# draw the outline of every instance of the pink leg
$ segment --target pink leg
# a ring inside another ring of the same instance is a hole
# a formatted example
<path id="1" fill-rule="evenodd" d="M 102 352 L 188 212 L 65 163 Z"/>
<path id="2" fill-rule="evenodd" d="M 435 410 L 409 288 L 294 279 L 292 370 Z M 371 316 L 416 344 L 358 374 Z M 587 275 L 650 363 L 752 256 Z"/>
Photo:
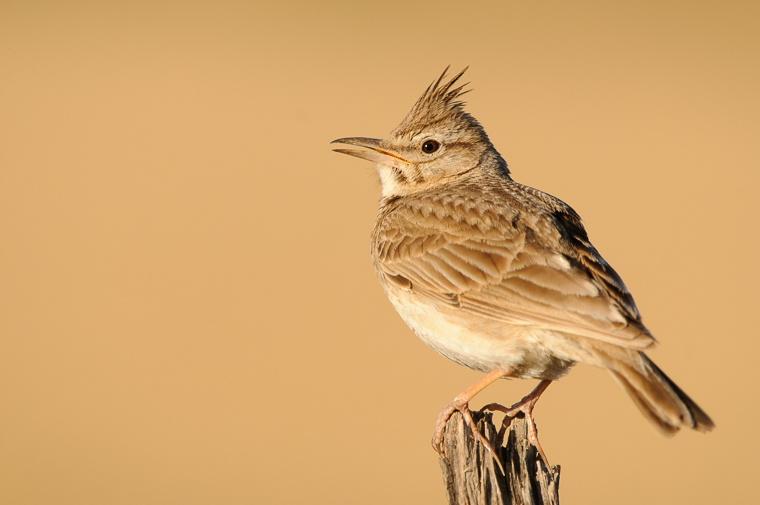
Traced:
<path id="1" fill-rule="evenodd" d="M 483 378 L 471 387 L 462 393 L 458 395 L 443 407 L 436 420 L 436 427 L 432 441 L 433 448 L 441 455 L 442 448 L 443 434 L 447 421 L 455 411 L 460 411 L 474 438 L 480 441 L 491 454 L 499 465 L 502 471 L 504 471 L 494 449 L 481 433 L 477 430 L 468 405 L 470 400 L 489 385 L 501 378 L 508 376 L 510 372 L 499 369 L 495 369 L 490 372 Z"/>
<path id="2" fill-rule="evenodd" d="M 539 384 L 529 395 L 525 396 L 522 400 L 508 408 L 498 404 L 488 404 L 480 410 L 500 411 L 506 414 L 502 424 L 502 429 L 499 436 L 503 438 L 504 432 L 513 418 L 520 412 L 523 412 L 528 422 L 528 439 L 536 448 L 548 469 L 549 467 L 549 462 L 539 442 L 536 428 L 532 413 L 536 403 L 542 394 L 552 382 L 551 380 L 542 380 Z"/>

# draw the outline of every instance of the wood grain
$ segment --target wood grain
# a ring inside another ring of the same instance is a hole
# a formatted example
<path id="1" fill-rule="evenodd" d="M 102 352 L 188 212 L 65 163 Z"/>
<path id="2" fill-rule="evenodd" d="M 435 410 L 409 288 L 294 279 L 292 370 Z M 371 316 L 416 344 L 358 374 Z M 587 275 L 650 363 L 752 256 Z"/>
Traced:
<path id="1" fill-rule="evenodd" d="M 514 418 L 506 429 L 499 433 L 493 423 L 491 413 L 472 412 L 479 430 L 497 451 L 506 474 L 502 473 L 497 463 L 484 447 L 473 439 L 460 413 L 456 412 L 448 421 L 444 434 L 444 455 L 440 460 L 447 498 L 450 505 L 529 505 L 558 505 L 560 466 L 555 465 L 548 469 L 527 438 L 527 422 L 522 415 Z"/>

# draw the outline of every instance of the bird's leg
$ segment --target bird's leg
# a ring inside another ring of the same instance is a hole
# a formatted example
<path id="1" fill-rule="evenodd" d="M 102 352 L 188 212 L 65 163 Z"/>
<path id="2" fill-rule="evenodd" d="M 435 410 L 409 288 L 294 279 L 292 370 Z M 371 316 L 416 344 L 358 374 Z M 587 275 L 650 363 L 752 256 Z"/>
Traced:
<path id="1" fill-rule="evenodd" d="M 551 380 L 542 380 L 535 389 L 521 400 L 508 408 L 495 403 L 484 406 L 481 410 L 499 411 L 505 413 L 506 415 L 502 423 L 502 427 L 499 433 L 499 446 L 503 442 L 503 438 L 507 428 L 512 420 L 519 412 L 523 412 L 528 423 L 528 439 L 536 448 L 548 469 L 549 467 L 549 462 L 539 442 L 536 428 L 532 413 L 535 405 L 542 394 L 552 382 Z"/>
<path id="2" fill-rule="evenodd" d="M 436 427 L 432 441 L 432 445 L 437 452 L 442 456 L 442 448 L 443 434 L 447 421 L 455 411 L 460 411 L 474 438 L 480 441 L 491 454 L 500 466 L 501 465 L 494 449 L 481 433 L 478 431 L 470 411 L 468 404 L 470 400 L 489 385 L 499 379 L 509 375 L 510 372 L 500 369 L 494 369 L 479 381 L 462 393 L 458 395 L 443 407 L 436 420 Z"/>

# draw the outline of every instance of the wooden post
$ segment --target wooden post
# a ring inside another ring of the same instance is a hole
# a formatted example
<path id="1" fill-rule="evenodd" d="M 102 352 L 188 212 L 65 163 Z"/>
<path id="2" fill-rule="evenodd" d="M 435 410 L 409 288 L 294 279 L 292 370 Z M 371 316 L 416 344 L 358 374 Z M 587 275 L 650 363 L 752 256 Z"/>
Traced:
<path id="1" fill-rule="evenodd" d="M 449 505 L 559 505 L 559 468 L 558 464 L 548 469 L 538 455 L 536 448 L 527 440 L 527 422 L 522 414 L 513 418 L 505 433 L 500 436 L 493 423 L 491 413 L 471 412 L 480 431 L 496 450 L 507 475 L 503 474 L 497 463 L 483 445 L 474 440 L 460 413 L 456 412 L 449 420 L 444 432 L 444 455 L 440 461 Z M 498 439 L 506 440 L 506 445 L 500 446 Z"/>

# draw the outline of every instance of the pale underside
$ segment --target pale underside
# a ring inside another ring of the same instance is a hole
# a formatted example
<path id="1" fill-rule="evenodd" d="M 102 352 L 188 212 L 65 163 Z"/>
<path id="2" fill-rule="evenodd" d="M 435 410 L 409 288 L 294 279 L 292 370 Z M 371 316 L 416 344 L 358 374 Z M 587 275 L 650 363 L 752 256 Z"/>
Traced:
<path id="1" fill-rule="evenodd" d="M 563 215 L 572 211 L 556 199 L 547 202 L 563 212 L 556 213 L 523 208 L 527 200 L 518 197 L 526 188 L 510 192 L 517 183 L 505 181 L 497 194 L 468 194 L 463 189 L 402 199 L 389 205 L 381 215 L 373 234 L 372 254 L 378 276 L 395 308 L 420 338 L 444 356 L 469 367 L 484 371 L 499 367 L 512 370 L 514 377 L 558 378 L 575 362 L 597 364 L 582 342 L 595 341 L 633 349 L 647 349 L 655 341 L 642 323 L 634 302 L 620 278 L 588 242 L 585 236 L 563 228 Z"/>

